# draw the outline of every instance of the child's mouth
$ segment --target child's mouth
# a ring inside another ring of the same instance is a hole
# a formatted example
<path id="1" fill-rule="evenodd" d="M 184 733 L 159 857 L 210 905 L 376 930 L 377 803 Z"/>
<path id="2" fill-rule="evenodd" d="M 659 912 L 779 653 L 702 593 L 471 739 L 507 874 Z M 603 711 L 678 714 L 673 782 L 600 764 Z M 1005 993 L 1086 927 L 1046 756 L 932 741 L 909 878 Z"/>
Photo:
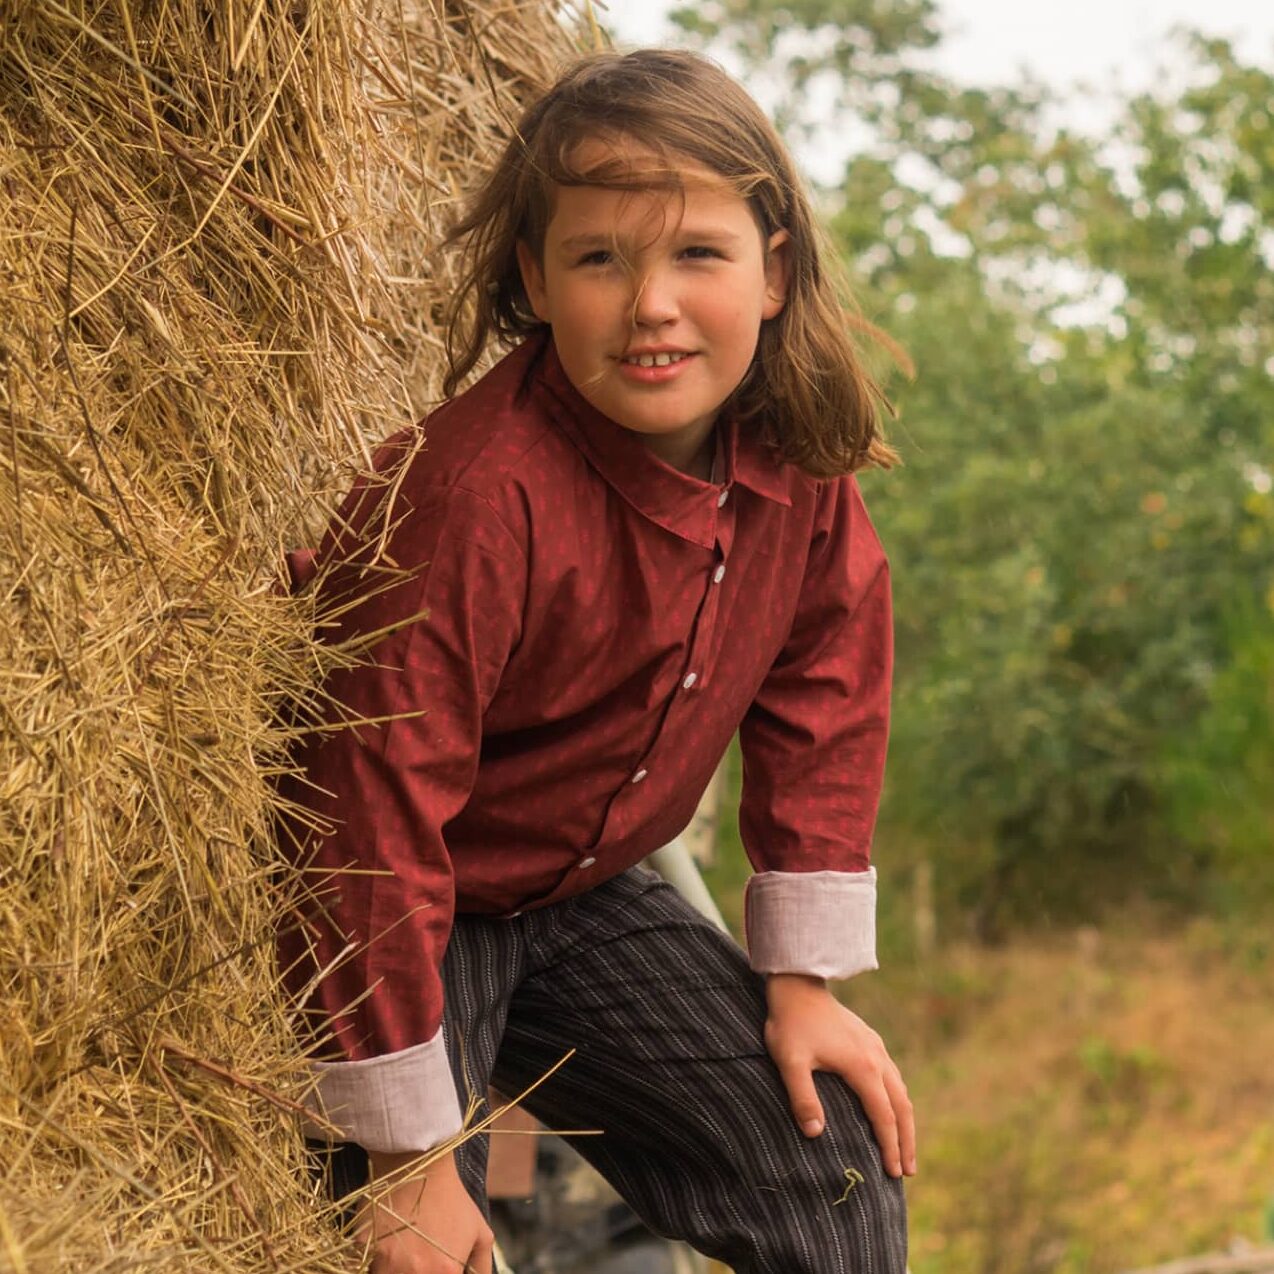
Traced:
<path id="1" fill-rule="evenodd" d="M 659 351 L 636 353 L 620 357 L 617 361 L 619 375 L 625 380 L 635 385 L 657 386 L 677 380 L 697 355 L 691 351 Z"/>
<path id="2" fill-rule="evenodd" d="M 660 353 L 625 356 L 618 360 L 618 371 L 621 378 L 635 385 L 658 386 L 678 380 L 696 355 L 688 352 L 660 352 Z"/>
<path id="3" fill-rule="evenodd" d="M 644 368 L 663 367 L 679 363 L 693 355 L 686 352 L 661 352 L 650 354 L 641 354 L 626 356 L 619 360 L 626 365 Z"/>

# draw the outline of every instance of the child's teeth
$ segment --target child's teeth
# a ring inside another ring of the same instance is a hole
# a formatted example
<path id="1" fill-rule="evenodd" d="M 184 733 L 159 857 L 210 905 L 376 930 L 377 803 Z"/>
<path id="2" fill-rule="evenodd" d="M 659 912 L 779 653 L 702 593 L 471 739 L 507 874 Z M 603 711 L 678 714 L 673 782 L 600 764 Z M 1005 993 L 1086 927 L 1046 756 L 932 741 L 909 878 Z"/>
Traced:
<path id="1" fill-rule="evenodd" d="M 658 353 L 641 355 L 627 361 L 633 362 L 644 368 L 648 368 L 658 366 L 662 367 L 680 361 L 685 355 L 678 353 Z"/>

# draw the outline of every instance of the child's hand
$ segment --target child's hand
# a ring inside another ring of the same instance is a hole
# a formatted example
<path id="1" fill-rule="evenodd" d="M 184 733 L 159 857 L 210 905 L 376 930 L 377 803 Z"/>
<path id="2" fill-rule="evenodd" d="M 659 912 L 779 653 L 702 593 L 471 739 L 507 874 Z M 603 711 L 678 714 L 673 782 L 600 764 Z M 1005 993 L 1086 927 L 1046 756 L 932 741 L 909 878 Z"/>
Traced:
<path id="1" fill-rule="evenodd" d="M 767 978 L 768 1019 L 765 1030 L 766 1045 L 782 1076 L 797 1123 L 808 1136 L 818 1136 L 824 1128 L 824 1114 L 815 1089 L 813 1071 L 820 1070 L 839 1074 L 858 1096 L 872 1124 L 887 1172 L 894 1177 L 916 1172 L 914 1112 L 902 1078 L 878 1034 L 835 999 L 822 979 L 796 974 L 774 974 Z"/>
<path id="2" fill-rule="evenodd" d="M 482 1213 L 463 1186 L 452 1154 L 442 1157 L 417 1173 L 402 1172 L 396 1184 L 385 1183 L 377 1190 L 375 1183 L 408 1166 L 419 1155 L 387 1155 L 371 1153 L 373 1188 L 359 1215 L 356 1230 L 358 1238 L 372 1249 L 371 1274 L 485 1274 L 493 1274 L 493 1234 Z"/>

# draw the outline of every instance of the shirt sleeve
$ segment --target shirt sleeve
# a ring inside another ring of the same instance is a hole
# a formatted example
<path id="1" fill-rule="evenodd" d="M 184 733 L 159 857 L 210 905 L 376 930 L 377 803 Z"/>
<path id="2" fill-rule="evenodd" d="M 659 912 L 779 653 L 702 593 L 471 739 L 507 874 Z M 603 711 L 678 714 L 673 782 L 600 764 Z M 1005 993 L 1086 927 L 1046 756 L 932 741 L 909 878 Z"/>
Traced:
<path id="1" fill-rule="evenodd" d="M 324 575 L 318 610 L 330 627 L 326 639 L 356 655 L 357 663 L 332 672 L 325 685 L 329 706 L 322 729 L 307 735 L 295 778 L 285 790 L 295 808 L 285 823 L 306 870 L 307 892 L 281 930 L 280 955 L 289 982 L 302 996 L 316 1039 L 317 1098 L 322 1114 L 348 1139 L 378 1151 L 425 1150 L 459 1130 L 462 1120 L 442 1036 L 441 964 L 454 914 L 454 878 L 442 829 L 466 804 L 476 778 L 483 716 L 521 629 L 526 561 L 516 540 L 481 496 L 453 488 L 423 496 L 414 506 L 400 494 L 390 517 L 373 519 L 390 529 L 373 563 L 362 552 L 334 565 Z"/>
<path id="2" fill-rule="evenodd" d="M 805 573 L 789 637 L 740 727 L 745 776 L 740 812 L 740 833 L 756 874 L 749 881 L 745 898 L 745 924 L 751 964 L 759 973 L 793 972 L 844 978 L 877 966 L 875 951 L 875 871 L 870 865 L 870 850 L 884 771 L 892 668 L 892 619 L 887 561 L 852 476 L 828 483 L 822 490 Z"/>

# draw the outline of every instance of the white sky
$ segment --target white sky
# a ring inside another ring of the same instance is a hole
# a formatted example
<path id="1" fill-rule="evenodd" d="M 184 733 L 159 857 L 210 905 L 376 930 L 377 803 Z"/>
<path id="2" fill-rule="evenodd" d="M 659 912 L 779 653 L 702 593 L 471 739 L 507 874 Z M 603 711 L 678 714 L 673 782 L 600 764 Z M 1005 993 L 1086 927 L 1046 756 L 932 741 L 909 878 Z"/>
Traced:
<path id="1" fill-rule="evenodd" d="M 939 0 L 940 19 L 947 33 L 933 60 L 935 67 L 958 81 L 983 85 L 1017 81 L 1024 71 L 1061 89 L 1077 88 L 1066 122 L 1079 129 L 1102 118 L 1116 94 L 1142 91 L 1172 72 L 1175 60 L 1167 37 L 1174 26 L 1184 25 L 1233 39 L 1241 57 L 1266 65 L 1274 64 L 1274 3 L 1269 0 L 1072 0 L 1056 5 L 1030 0 Z M 605 19 L 620 42 L 631 45 L 675 42 L 675 32 L 664 19 L 677 0 L 608 0 Z M 835 182 L 843 169 L 845 153 L 828 154 L 826 137 L 820 139 L 818 155 L 805 148 L 801 158 L 814 177 Z"/>
<path id="2" fill-rule="evenodd" d="M 974 83 L 1010 79 L 1024 66 L 1045 79 L 1062 86 L 1081 79 L 1109 80 L 1113 75 L 1133 88 L 1144 87 L 1153 75 L 1164 37 L 1174 25 L 1196 26 L 1208 34 L 1235 38 L 1244 57 L 1268 62 L 1274 58 L 1274 5 L 1268 0 L 1073 0 L 1063 5 L 1043 5 L 1024 0 L 939 0 L 939 11 L 948 36 L 938 62 L 948 74 Z M 658 43 L 670 37 L 664 14 L 677 5 L 671 0 L 609 0 L 605 7 L 610 26 L 625 43 Z"/>

